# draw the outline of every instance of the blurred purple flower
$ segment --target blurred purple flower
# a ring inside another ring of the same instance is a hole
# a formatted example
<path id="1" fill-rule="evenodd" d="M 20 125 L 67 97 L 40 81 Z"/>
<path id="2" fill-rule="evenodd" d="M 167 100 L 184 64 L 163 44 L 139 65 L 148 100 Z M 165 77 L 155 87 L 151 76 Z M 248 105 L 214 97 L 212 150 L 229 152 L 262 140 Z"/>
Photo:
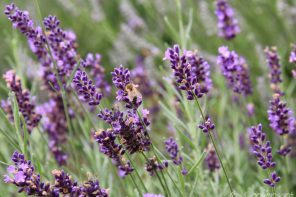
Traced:
<path id="1" fill-rule="evenodd" d="M 158 162 L 155 156 L 153 157 L 148 159 L 148 160 L 145 165 L 145 167 L 146 171 L 151 175 L 149 176 L 153 176 L 158 172 L 156 171 L 161 171 L 168 167 L 168 162 L 166 161 L 164 161 L 160 163 Z"/>
<path id="2" fill-rule="evenodd" d="M 42 123 L 44 124 L 42 125 L 48 136 L 49 140 L 48 145 L 51 152 L 53 153 L 56 160 L 59 165 L 64 165 L 66 164 L 67 156 L 62 150 L 61 145 L 67 141 L 66 135 L 68 131 L 67 126 L 67 124 L 64 112 L 64 107 L 62 99 L 60 96 L 56 96 L 51 99 L 46 103 L 40 106 L 38 106 L 37 111 L 44 116 Z"/>
<path id="3" fill-rule="evenodd" d="M 265 179 L 264 182 L 266 184 L 270 186 L 271 187 L 275 187 L 275 184 L 279 182 L 281 180 L 279 176 L 276 175 L 276 172 L 272 172 L 269 179 Z"/>
<path id="4" fill-rule="evenodd" d="M 105 70 L 101 63 L 101 55 L 99 54 L 95 54 L 89 53 L 84 60 L 81 61 L 81 65 L 86 68 L 90 68 L 90 75 L 94 80 L 94 85 L 101 90 L 104 95 L 108 96 L 111 92 L 111 87 L 105 79 Z"/>
<path id="5" fill-rule="evenodd" d="M 274 91 L 276 93 L 282 94 L 279 88 L 279 84 L 282 82 L 281 75 L 281 68 L 280 59 L 278 55 L 277 48 L 275 47 L 270 47 L 272 48 L 266 47 L 264 51 L 265 52 L 266 60 L 266 61 L 268 64 L 270 72 L 269 71 L 269 76 L 271 83 L 271 87 Z"/>
<path id="6" fill-rule="evenodd" d="M 246 96 L 250 94 L 252 94 L 252 88 L 249 73 L 248 67 L 243 57 L 238 56 L 236 52 L 234 51 L 229 51 L 228 47 L 224 46 L 222 46 L 217 50 L 219 51 L 219 55 L 217 59 L 217 62 L 221 67 L 222 72 L 227 81 L 228 85 L 233 91 L 233 92 L 238 94 L 242 94 Z"/>
<path id="7" fill-rule="evenodd" d="M 250 117 L 254 116 L 255 112 L 255 108 L 253 103 L 248 103 L 246 106 L 248 116 Z"/>
<path id="8" fill-rule="evenodd" d="M 207 157 L 206 155 L 205 162 L 208 168 L 211 172 L 215 172 L 213 171 L 220 169 L 220 163 L 216 153 L 212 146 L 213 145 L 209 145 L 208 150 Z"/>
<path id="9" fill-rule="evenodd" d="M 234 18 L 234 12 L 233 8 L 231 8 L 226 0 L 217 0 L 216 5 L 216 9 L 215 13 L 217 17 L 218 23 L 218 36 L 223 37 L 227 40 L 230 40 L 236 37 L 237 34 L 240 33 L 240 28 L 239 28 L 237 19 Z"/>
<path id="10" fill-rule="evenodd" d="M 296 63 L 296 44 L 292 44 L 292 49 L 290 53 L 289 62 L 292 63 Z"/>
<path id="11" fill-rule="evenodd" d="M 169 154 L 171 159 L 172 159 L 174 164 L 177 165 L 181 165 L 183 161 L 183 157 L 179 155 L 179 150 L 178 145 L 175 140 L 172 137 L 168 138 L 165 142 L 165 146 L 166 150 Z"/>

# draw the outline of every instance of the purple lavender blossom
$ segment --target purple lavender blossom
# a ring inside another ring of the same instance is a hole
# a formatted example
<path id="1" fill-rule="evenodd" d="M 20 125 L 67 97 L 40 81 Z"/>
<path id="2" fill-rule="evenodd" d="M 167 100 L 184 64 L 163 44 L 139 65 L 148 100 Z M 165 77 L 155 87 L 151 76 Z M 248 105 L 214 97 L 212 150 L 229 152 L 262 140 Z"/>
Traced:
<path id="1" fill-rule="evenodd" d="M 28 12 L 20 10 L 13 4 L 11 4 L 6 6 L 5 13 L 15 28 L 19 29 L 27 38 L 32 51 L 37 57 L 43 67 L 43 77 L 45 86 L 50 90 L 53 91 L 49 83 L 50 82 L 58 91 L 59 87 L 57 77 L 54 73 L 53 66 L 56 61 L 57 71 L 60 77 L 61 82 L 65 85 L 66 81 L 64 80 L 64 76 L 69 77 L 77 62 L 76 59 L 77 55 L 76 50 L 76 37 L 74 33 L 69 31 L 63 31 L 59 26 L 60 23 L 55 16 L 49 16 L 44 19 L 44 25 L 46 29 L 46 35 L 42 30 L 40 26 L 35 27 L 33 22 L 30 17 Z M 52 52 L 48 54 L 48 48 Z"/>
<path id="2" fill-rule="evenodd" d="M 289 145 L 282 145 L 278 151 L 276 152 L 280 155 L 283 156 L 287 156 L 292 150 L 292 145 L 288 144 Z"/>
<path id="3" fill-rule="evenodd" d="M 115 139 L 116 141 L 116 136 L 117 137 L 115 133 L 112 129 L 107 129 L 109 130 L 97 132 L 93 135 L 96 141 L 100 146 L 100 151 L 104 154 L 111 158 L 114 163 L 118 168 L 118 171 L 119 175 L 123 177 L 131 173 L 132 173 L 133 169 L 130 165 L 129 161 L 125 163 L 123 161 L 123 156 L 125 152 L 125 151 L 122 145 L 116 144 Z"/>
<path id="4" fill-rule="evenodd" d="M 180 49 L 178 45 L 174 45 L 174 48 L 168 48 L 166 51 L 164 60 L 170 60 L 170 65 L 173 70 L 175 79 L 178 85 L 178 88 L 187 92 L 187 100 L 193 100 L 195 95 L 199 98 L 208 93 L 212 86 L 212 82 L 210 78 L 210 74 L 209 65 L 203 58 L 197 56 L 197 52 L 187 51 L 182 55 L 180 55 Z"/>
<path id="5" fill-rule="evenodd" d="M 102 94 L 96 90 L 96 88 L 93 84 L 92 80 L 88 79 L 86 72 L 82 71 L 79 69 L 78 69 L 75 74 L 74 79 L 73 77 L 73 82 L 75 85 L 75 89 L 78 94 L 81 97 L 79 97 L 82 101 L 86 102 L 91 106 L 99 105 L 102 98 Z"/>
<path id="6" fill-rule="evenodd" d="M 266 61 L 268 64 L 270 72 L 269 73 L 269 77 L 271 81 L 271 86 L 275 93 L 281 93 L 279 89 L 279 85 L 282 81 L 281 76 L 281 70 L 280 59 L 278 55 L 277 48 L 275 47 L 270 47 L 272 48 L 266 47 L 264 51 L 266 56 Z"/>
<path id="7" fill-rule="evenodd" d="M 72 32 L 64 31 L 59 27 L 60 21 L 56 18 L 58 17 L 54 16 L 49 15 L 48 17 L 44 18 L 43 22 L 46 30 L 48 31 L 47 34 L 47 42 L 50 47 L 54 60 L 57 64 L 57 67 L 59 75 L 69 77 L 77 62 L 76 59 L 77 55 L 76 48 L 76 37 L 74 33 Z"/>
<path id="8" fill-rule="evenodd" d="M 43 127 L 48 136 L 49 140 L 48 145 L 50 150 L 53 154 L 56 160 L 59 165 L 65 165 L 66 163 L 67 158 L 67 154 L 62 150 L 61 145 L 67 141 L 66 135 L 68 131 L 67 126 L 67 124 L 64 112 L 64 107 L 61 96 L 56 96 L 51 99 L 46 103 L 45 103 L 37 108 L 38 112 L 43 115 Z"/>
<path id="9" fill-rule="evenodd" d="M 34 111 L 35 109 L 35 105 L 31 100 L 29 91 L 25 90 L 22 89 L 22 85 L 20 79 L 18 78 L 13 70 L 10 70 L 5 73 L 3 77 L 5 80 L 7 84 L 7 86 L 11 91 L 15 93 L 15 95 L 19 108 L 19 110 L 22 114 L 24 118 L 29 131 L 30 133 L 33 128 L 37 126 L 40 121 L 42 116 Z M 9 107 L 8 103 L 3 107 Z M 7 109 L 8 113 L 10 110 L 12 113 L 12 110 Z M 6 103 L 1 103 L 4 104 Z"/>
<path id="10" fill-rule="evenodd" d="M 214 130 L 215 126 L 211 119 L 210 118 L 209 116 L 206 121 L 199 125 L 199 128 L 205 133 L 206 133 L 210 132 Z"/>
<path id="11" fill-rule="evenodd" d="M 148 160 L 145 165 L 145 167 L 146 171 L 151 175 L 149 176 L 154 176 L 157 171 L 161 171 L 168 167 L 168 162 L 166 161 L 164 161 L 160 163 L 158 162 L 155 156 L 153 157 L 148 159 Z"/>
<path id="12" fill-rule="evenodd" d="M 94 85 L 101 90 L 104 95 L 109 95 L 111 92 L 111 87 L 105 79 L 105 70 L 101 63 L 101 55 L 99 54 L 95 54 L 89 53 L 83 61 L 82 59 L 81 65 L 86 68 L 90 68 L 90 75 L 94 80 Z"/>
<path id="13" fill-rule="evenodd" d="M 141 119 L 138 114 L 138 113 L 133 110 L 128 110 L 126 114 L 124 114 L 118 110 L 114 109 L 111 110 L 105 109 L 98 114 L 98 117 L 105 121 L 108 124 L 113 127 L 115 133 L 120 136 L 122 143 L 127 151 L 131 154 L 136 152 L 147 151 L 150 149 L 151 142 L 146 129 L 150 123 L 148 119 L 148 114 L 146 109 L 143 109 L 143 116 Z"/>
<path id="14" fill-rule="evenodd" d="M 13 122 L 14 118 L 13 117 L 13 112 L 11 103 L 8 97 L 6 100 L 1 100 L 1 107 L 4 111 L 5 112 L 7 117 L 9 121 Z"/>
<path id="15" fill-rule="evenodd" d="M 272 149 L 270 145 L 270 141 L 266 141 L 266 135 L 262 130 L 262 125 L 260 124 L 259 123 L 257 127 L 253 126 L 254 127 L 249 128 L 249 137 L 253 153 L 257 158 L 258 160 L 258 164 L 263 170 L 275 168 L 276 164 L 273 160 L 272 151 Z M 263 182 L 268 185 L 272 187 L 274 187 L 276 183 L 280 181 L 280 177 L 276 177 L 276 172 L 272 172 L 270 176 L 272 177 L 269 179 L 265 179 Z"/>
<path id="16" fill-rule="evenodd" d="M 266 184 L 270 186 L 271 187 L 275 187 L 275 184 L 279 182 L 281 180 L 279 176 L 276 175 L 276 172 L 272 172 L 269 179 L 265 179 L 264 182 Z"/>
<path id="17" fill-rule="evenodd" d="M 130 76 L 130 71 L 126 68 L 125 68 L 121 65 L 113 70 L 115 72 L 111 72 L 112 76 L 112 79 L 113 83 L 118 90 L 116 99 L 119 101 L 123 101 L 126 103 L 126 107 L 132 109 L 136 110 L 141 105 L 142 101 L 142 96 L 138 90 L 137 89 L 138 86 L 132 83 Z"/>
<path id="18" fill-rule="evenodd" d="M 288 134 L 294 130 L 295 129 L 293 112 L 287 107 L 286 103 L 282 102 L 280 99 L 280 95 L 278 94 L 274 94 L 273 98 L 270 102 L 269 105 L 268 114 L 268 118 L 270 125 L 270 126 L 277 134 L 282 135 Z"/>
<path id="19" fill-rule="evenodd" d="M 296 44 L 292 44 L 292 49 L 290 53 L 289 62 L 292 63 L 296 63 Z"/>
<path id="20" fill-rule="evenodd" d="M 235 93 L 240 94 L 247 95 L 252 94 L 252 90 L 248 67 L 243 57 L 238 56 L 236 52 L 234 51 L 229 51 L 228 47 L 222 46 L 223 47 L 219 47 L 218 52 L 219 50 L 219 55 L 217 61 L 217 62 L 221 67 L 222 72 L 227 81 L 228 85 Z"/>
<path id="21" fill-rule="evenodd" d="M 249 138 L 250 140 L 253 153 L 257 158 L 258 160 L 258 165 L 262 167 L 262 169 L 272 168 L 275 167 L 276 163 L 273 161 L 272 150 L 271 146 L 270 145 L 270 141 L 266 141 L 266 135 L 262 130 L 262 126 L 260 123 L 257 127 L 253 126 L 254 127 L 249 128 L 248 133 L 249 131 Z"/>
<path id="22" fill-rule="evenodd" d="M 227 40 L 230 40 L 236 37 L 237 34 L 240 33 L 240 28 L 239 28 L 237 19 L 234 18 L 234 12 L 233 8 L 231 8 L 226 0 L 217 0 L 216 5 L 216 11 L 215 13 L 217 17 L 218 21 L 218 35 L 219 37 L 223 37 Z"/>
<path id="23" fill-rule="evenodd" d="M 220 164 L 219 160 L 215 151 L 211 145 L 209 145 L 208 150 L 209 148 L 207 155 L 205 159 L 205 162 L 207 166 L 210 171 L 210 172 L 214 172 L 216 170 L 220 169 Z"/>
<path id="24" fill-rule="evenodd" d="M 54 188 L 54 190 L 63 195 L 67 194 L 71 194 L 73 195 L 78 187 L 78 183 L 77 182 L 72 180 L 71 176 L 70 176 L 62 170 L 53 170 L 52 173 L 54 176 L 55 182 L 53 186 Z"/>
<path id="25" fill-rule="evenodd" d="M 144 197 L 164 197 L 164 196 L 160 194 L 155 194 L 147 193 L 142 196 Z"/>
<path id="26" fill-rule="evenodd" d="M 108 197 L 108 191 L 105 189 L 100 188 L 99 181 L 97 180 L 90 180 L 86 182 L 85 182 L 81 188 L 80 187 L 79 197 Z"/>
<path id="27" fill-rule="evenodd" d="M 12 156 L 12 158 L 11 158 L 14 163 L 14 165 L 9 166 L 7 169 L 8 174 L 4 176 L 4 182 L 6 183 L 10 183 L 15 185 L 19 188 L 18 192 L 21 193 L 23 192 L 27 194 L 27 195 L 44 196 L 58 197 L 59 196 L 58 192 L 54 191 L 51 187 L 49 183 L 45 183 L 41 181 L 40 176 L 40 175 L 35 173 L 35 169 L 32 165 L 30 161 L 25 160 L 24 155 L 19 153 L 20 152 L 15 151 Z"/>
<path id="28" fill-rule="evenodd" d="M 106 189 L 101 189 L 97 180 L 87 180 L 81 187 L 77 182 L 72 180 L 71 176 L 70 176 L 62 170 L 53 170 L 52 172 L 55 181 L 53 185 L 49 183 L 42 182 L 40 175 L 35 173 L 35 169 L 31 162 L 26 160 L 23 154 L 16 151 L 12 155 L 11 159 L 14 163 L 14 165 L 10 165 L 7 169 L 7 175 L 4 175 L 4 182 L 14 184 L 19 188 L 18 193 L 25 193 L 29 196 L 33 196 L 55 197 L 63 196 L 96 197 L 94 196 L 108 197 L 108 193 Z"/>
<path id="29" fill-rule="evenodd" d="M 172 137 L 168 138 L 165 142 L 165 146 L 166 150 L 169 154 L 171 159 L 172 159 L 174 164 L 177 165 L 181 165 L 183 161 L 183 157 L 179 155 L 177 154 L 179 154 L 179 150 L 178 145 L 175 140 Z"/>

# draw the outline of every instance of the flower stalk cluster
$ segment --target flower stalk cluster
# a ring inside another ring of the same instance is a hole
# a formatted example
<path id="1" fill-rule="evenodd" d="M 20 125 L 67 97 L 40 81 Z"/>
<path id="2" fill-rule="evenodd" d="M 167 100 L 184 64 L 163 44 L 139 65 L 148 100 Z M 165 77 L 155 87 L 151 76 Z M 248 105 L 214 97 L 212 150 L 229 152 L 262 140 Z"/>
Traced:
<path id="1" fill-rule="evenodd" d="M 25 193 L 29 196 L 32 195 L 36 196 L 53 197 L 59 197 L 60 195 L 67 196 L 73 196 L 86 197 L 93 196 L 104 197 L 108 197 L 108 193 L 106 189 L 101 189 L 97 180 L 87 180 L 84 184 L 80 185 L 75 181 L 72 180 L 71 176 L 70 176 L 62 170 L 53 170 L 52 172 L 55 181 L 53 185 L 46 181 L 46 183 L 41 180 L 41 176 L 35 172 L 35 167 L 30 163 L 32 162 L 25 159 L 24 155 L 16 151 L 15 151 L 11 158 L 15 165 L 10 165 L 7 169 L 8 174 L 4 176 L 4 182 L 7 183 L 13 184 L 19 188 L 18 193 Z"/>
<path id="2" fill-rule="evenodd" d="M 66 31 L 62 30 L 59 26 L 61 22 L 54 16 L 49 16 L 44 19 L 43 22 L 45 29 L 45 33 L 40 26 L 34 26 L 34 22 L 30 17 L 28 11 L 23 11 L 19 9 L 14 4 L 6 5 L 5 13 L 8 18 L 12 23 L 15 28 L 19 29 L 21 33 L 27 37 L 30 47 L 32 51 L 37 57 L 39 61 L 43 67 L 43 77 L 45 86 L 47 86 L 49 90 L 52 90 L 51 85 L 58 90 L 62 87 L 59 87 L 58 80 L 59 80 L 66 86 L 64 77 L 70 77 L 72 71 L 77 62 L 76 59 L 77 55 L 76 48 L 76 37 L 74 33 L 70 31 Z M 57 69 L 57 73 L 53 70 Z M 56 74 L 58 74 L 59 79 L 57 77 Z"/>
<path id="3" fill-rule="evenodd" d="M 12 70 L 10 70 L 5 73 L 3 77 L 6 82 L 7 86 L 11 91 L 15 93 L 16 100 L 18 104 L 19 110 L 23 116 L 25 120 L 29 133 L 32 129 L 37 126 L 40 121 L 42 116 L 39 114 L 35 112 L 35 104 L 31 101 L 30 96 L 30 92 L 27 90 L 23 90 L 21 82 L 18 76 L 16 76 L 15 72 Z M 3 104 L 4 109 L 12 119 L 13 118 L 11 105 L 9 101 L 5 101 L 1 104 Z"/>
<path id="4" fill-rule="evenodd" d="M 61 93 L 57 93 L 57 91 L 66 88 L 66 79 L 70 77 L 74 67 L 77 63 L 76 59 L 77 55 L 76 48 L 76 37 L 74 33 L 70 31 L 65 31 L 60 28 L 60 21 L 54 16 L 48 16 L 43 20 L 44 30 L 39 26 L 35 26 L 33 21 L 30 17 L 28 12 L 21 10 L 13 4 L 11 4 L 6 6 L 5 11 L 4 11 L 7 17 L 12 23 L 15 28 L 19 29 L 21 33 L 27 37 L 29 45 L 32 51 L 36 56 L 42 66 L 41 70 L 44 85 L 49 92 L 49 101 L 41 106 L 39 107 L 40 111 L 44 118 L 43 125 L 49 137 L 49 146 L 59 164 L 62 165 L 66 163 L 66 156 L 61 149 L 61 143 L 66 142 L 66 134 L 69 128 L 67 126 L 67 117 L 68 111 Z"/>
<path id="5" fill-rule="evenodd" d="M 256 156 L 258 160 L 257 162 L 260 167 L 264 170 L 268 170 L 269 171 L 274 168 L 276 164 L 273 160 L 272 152 L 272 148 L 269 141 L 266 140 L 266 135 L 262 130 L 262 126 L 260 123 L 259 125 L 255 127 L 255 126 L 251 127 L 248 131 L 249 133 L 249 137 L 253 153 Z M 275 184 L 280 181 L 280 177 L 276 177 L 276 172 L 271 173 L 271 178 L 263 180 L 265 181 L 263 182 L 271 187 L 275 187 Z"/>
<path id="6" fill-rule="evenodd" d="M 187 92 L 187 100 L 193 100 L 196 95 L 199 99 L 200 98 L 208 93 L 212 86 L 212 82 L 210 78 L 210 67 L 208 63 L 202 58 L 197 55 L 198 52 L 186 51 L 181 56 L 180 49 L 178 45 L 174 45 L 174 48 L 168 48 L 165 54 L 165 60 L 169 60 L 171 68 L 173 69 L 175 79 L 178 85 L 178 88 L 182 90 Z"/>

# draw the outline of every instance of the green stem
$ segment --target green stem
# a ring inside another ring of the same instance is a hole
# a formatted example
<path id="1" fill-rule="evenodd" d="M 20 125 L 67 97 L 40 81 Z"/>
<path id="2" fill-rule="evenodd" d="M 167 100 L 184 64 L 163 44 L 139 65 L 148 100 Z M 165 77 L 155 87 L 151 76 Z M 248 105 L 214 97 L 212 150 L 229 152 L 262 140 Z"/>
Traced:
<path id="1" fill-rule="evenodd" d="M 161 180 L 161 179 L 156 169 L 153 171 L 155 171 L 155 175 L 156 174 L 159 181 L 160 182 L 163 189 L 166 195 L 167 196 L 168 196 L 167 193 L 168 195 L 167 190 L 162 181 Z M 141 152 L 147 163 L 149 162 L 149 160 L 143 152 Z"/>
<path id="2" fill-rule="evenodd" d="M 231 195 L 234 196 L 233 190 L 231 185 L 227 174 L 226 169 L 223 163 L 219 152 L 216 144 L 212 134 L 213 133 L 209 132 L 209 135 L 212 143 L 214 147 L 216 153 L 220 162 L 222 168 L 226 179 L 230 190 L 231 191 Z M 196 96 L 195 95 L 195 99 L 196 101 L 200 112 L 203 120 L 205 123 L 206 119 L 205 116 L 202 110 L 198 100 Z"/>
<path id="3" fill-rule="evenodd" d="M 139 174 L 133 162 L 128 153 L 126 153 L 126 155 L 128 158 L 131 164 L 135 170 L 137 176 L 140 181 L 140 182 L 146 193 L 148 192 L 148 191 Z"/>
<path id="4" fill-rule="evenodd" d="M 141 191 L 136 183 L 132 174 L 129 174 L 132 180 L 132 181 L 137 189 L 138 192 L 140 196 L 142 195 Z"/>
<path id="5" fill-rule="evenodd" d="M 158 157 L 155 151 L 155 148 L 149 135 L 148 132 L 146 125 L 143 120 L 141 116 L 141 115 L 137 109 L 136 111 L 138 116 L 145 130 L 145 133 L 146 131 L 148 137 L 151 142 L 152 150 L 158 162 L 161 163 L 161 161 Z M 160 171 L 161 173 L 161 175 L 165 183 L 168 193 L 170 194 L 170 190 L 169 190 L 167 182 L 162 171 Z"/>

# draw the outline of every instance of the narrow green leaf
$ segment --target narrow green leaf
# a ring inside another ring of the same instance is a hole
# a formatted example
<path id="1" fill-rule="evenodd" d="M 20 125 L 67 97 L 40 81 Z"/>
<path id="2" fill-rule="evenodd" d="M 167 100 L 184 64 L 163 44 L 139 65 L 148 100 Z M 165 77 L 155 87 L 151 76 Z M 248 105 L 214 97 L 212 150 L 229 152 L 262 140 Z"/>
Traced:
<path id="1" fill-rule="evenodd" d="M 192 166 L 188 172 L 187 176 L 189 176 L 193 171 L 194 173 L 194 171 L 201 163 L 204 159 L 206 155 L 206 153 L 208 152 L 204 151 L 201 156 L 199 160 L 197 160 L 195 164 Z"/>

